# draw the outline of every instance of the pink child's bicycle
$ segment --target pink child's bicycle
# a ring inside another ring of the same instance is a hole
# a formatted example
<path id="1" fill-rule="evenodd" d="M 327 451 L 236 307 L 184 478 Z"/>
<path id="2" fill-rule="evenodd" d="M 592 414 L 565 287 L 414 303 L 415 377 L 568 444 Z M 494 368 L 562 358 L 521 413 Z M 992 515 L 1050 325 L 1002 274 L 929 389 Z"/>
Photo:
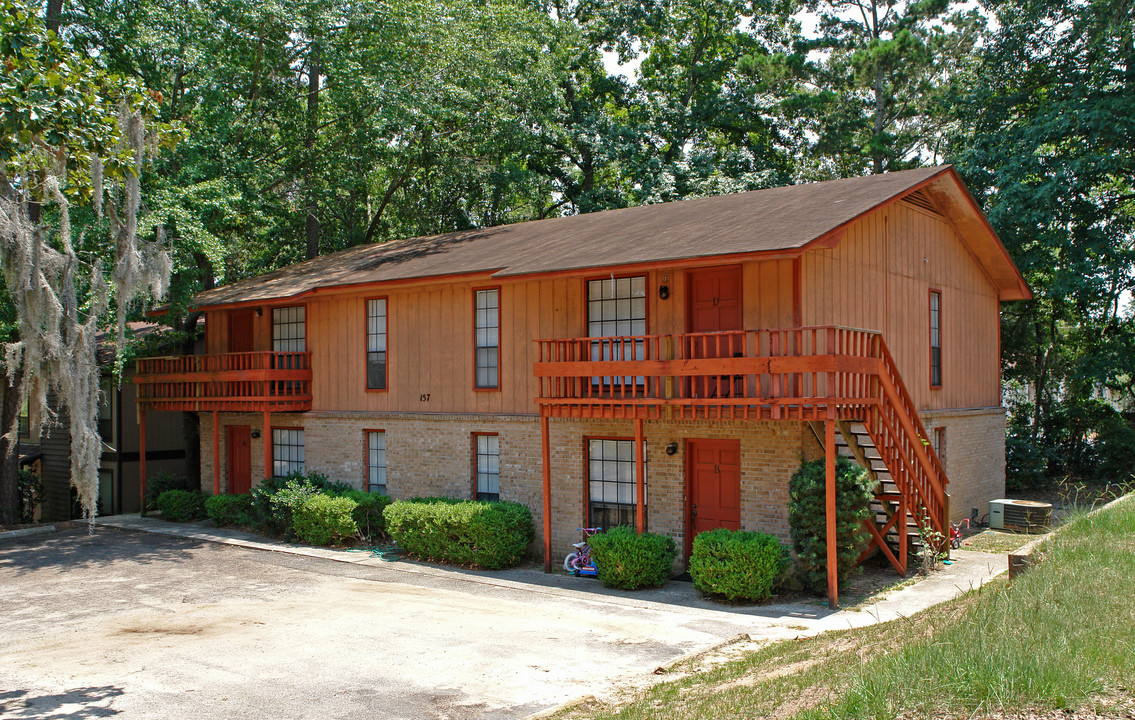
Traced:
<path id="1" fill-rule="evenodd" d="M 572 545 L 576 549 L 565 557 L 563 567 L 566 572 L 579 576 L 597 576 L 597 569 L 591 555 L 591 551 L 588 541 L 590 537 L 602 531 L 602 528 L 579 528 L 584 536 L 584 540 Z"/>

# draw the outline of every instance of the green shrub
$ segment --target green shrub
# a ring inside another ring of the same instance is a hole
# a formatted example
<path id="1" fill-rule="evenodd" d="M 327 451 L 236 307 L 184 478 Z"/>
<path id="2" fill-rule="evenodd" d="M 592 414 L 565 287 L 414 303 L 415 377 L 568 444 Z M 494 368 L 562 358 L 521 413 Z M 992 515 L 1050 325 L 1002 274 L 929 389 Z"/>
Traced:
<path id="1" fill-rule="evenodd" d="M 318 494 L 309 498 L 293 511 L 294 531 L 297 538 L 304 542 L 314 545 L 340 544 L 343 540 L 353 537 L 359 532 L 353 516 L 358 504 L 349 498 Z"/>
<path id="2" fill-rule="evenodd" d="M 253 503 L 252 512 L 258 524 L 270 531 L 290 536 L 293 530 L 293 516 L 296 509 L 309 499 L 321 493 L 321 489 L 327 485 L 326 478 L 318 474 L 307 476 L 301 473 L 293 473 L 281 478 L 267 478 L 252 490 Z"/>
<path id="3" fill-rule="evenodd" d="M 204 513 L 205 496 L 198 492 L 175 489 L 166 491 L 158 496 L 156 502 L 157 509 L 162 515 L 164 519 L 179 522 L 201 519 Z"/>
<path id="4" fill-rule="evenodd" d="M 184 477 L 171 475 L 167 473 L 158 473 L 147 478 L 144 509 L 148 511 L 159 510 L 156 499 L 162 494 L 171 490 L 182 490 L 190 492 L 200 492 L 200 486 Z"/>
<path id="5" fill-rule="evenodd" d="M 825 462 L 821 460 L 802 463 L 790 480 L 789 524 L 798 571 L 802 585 L 807 589 L 818 594 L 825 594 L 827 586 Z M 868 539 L 862 521 L 870 516 L 869 505 L 874 496 L 875 483 L 864 469 L 844 457 L 838 457 L 836 465 L 836 514 L 837 572 L 841 582 L 852 570 Z"/>
<path id="6" fill-rule="evenodd" d="M 240 494 L 236 495 L 210 495 L 205 500 L 205 514 L 218 526 L 246 525 L 253 524 L 251 511 L 253 503 L 251 494 Z"/>
<path id="7" fill-rule="evenodd" d="M 773 588 L 788 567 L 787 551 L 774 536 L 765 533 L 738 531 L 720 528 L 696 534 L 692 544 L 689 569 L 695 588 L 706 594 L 723 596 L 730 600 L 763 601 L 769 599 Z"/>
<path id="8" fill-rule="evenodd" d="M 420 498 L 407 501 L 395 501 L 384 510 L 385 530 L 404 551 L 422 559 L 493 569 L 509 567 L 519 562 L 534 534 L 531 514 L 527 507 L 513 502 L 464 501 L 445 498 Z"/>
<path id="9" fill-rule="evenodd" d="M 671 537 L 650 533 L 637 533 L 635 529 L 627 526 L 620 526 L 594 536 L 589 541 L 598 576 L 605 586 L 622 589 L 636 589 L 646 587 L 659 587 L 668 580 L 676 553 L 675 543 Z"/>
<path id="10" fill-rule="evenodd" d="M 360 534 L 366 539 L 376 539 L 385 536 L 385 524 L 383 516 L 384 509 L 394 501 L 389 496 L 376 492 L 367 492 L 355 489 L 344 492 L 342 496 L 350 499 L 357 504 L 353 515 Z"/>
<path id="11" fill-rule="evenodd" d="M 45 490 L 41 476 L 28 470 L 20 469 L 18 473 L 19 513 L 18 522 L 27 524 L 35 522 L 35 512 L 45 499 Z"/>

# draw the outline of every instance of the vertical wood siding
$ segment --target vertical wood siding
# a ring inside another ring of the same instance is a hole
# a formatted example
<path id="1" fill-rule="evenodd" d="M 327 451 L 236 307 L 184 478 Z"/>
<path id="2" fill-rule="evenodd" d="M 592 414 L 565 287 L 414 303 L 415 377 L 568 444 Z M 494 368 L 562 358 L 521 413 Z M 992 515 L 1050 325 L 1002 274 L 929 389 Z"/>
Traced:
<path id="1" fill-rule="evenodd" d="M 838 324 L 882 331 L 917 408 L 932 409 L 999 406 L 999 302 L 995 288 L 947 222 L 936 216 L 901 202 L 872 213 L 851 226 L 837 248 L 810 250 L 802 259 L 803 320 L 806 325 Z M 941 389 L 931 389 L 929 373 L 929 289 L 942 292 L 942 347 L 943 381 Z"/>

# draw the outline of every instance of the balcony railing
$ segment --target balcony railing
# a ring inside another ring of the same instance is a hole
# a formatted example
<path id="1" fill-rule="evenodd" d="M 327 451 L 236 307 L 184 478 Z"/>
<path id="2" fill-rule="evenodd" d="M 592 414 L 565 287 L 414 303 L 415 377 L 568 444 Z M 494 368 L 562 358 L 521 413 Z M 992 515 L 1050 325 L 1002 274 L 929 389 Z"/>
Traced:
<path id="1" fill-rule="evenodd" d="M 209 411 L 248 411 L 299 412 L 310 410 L 312 401 L 311 386 L 311 352 L 244 352 L 226 354 L 144 358 L 136 361 L 134 379 L 139 407 L 144 410 Z"/>

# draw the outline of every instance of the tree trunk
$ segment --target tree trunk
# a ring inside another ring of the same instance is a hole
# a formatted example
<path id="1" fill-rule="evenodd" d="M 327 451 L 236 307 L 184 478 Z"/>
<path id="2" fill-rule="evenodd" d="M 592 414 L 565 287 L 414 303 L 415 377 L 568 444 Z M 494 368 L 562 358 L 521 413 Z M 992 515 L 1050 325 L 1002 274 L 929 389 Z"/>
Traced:
<path id="1" fill-rule="evenodd" d="M 20 502 L 18 483 L 19 457 L 18 441 L 10 443 L 8 433 L 16 429 L 21 405 L 20 400 L 24 372 L 22 364 L 6 383 L 0 415 L 0 426 L 4 433 L 0 438 L 0 525 L 16 524 L 19 520 Z"/>
<path id="2" fill-rule="evenodd" d="M 318 109 L 320 80 L 319 47 L 318 42 L 313 42 L 309 59 L 307 113 L 308 129 L 305 143 L 309 157 L 308 168 L 306 173 L 307 213 L 305 226 L 306 234 L 306 258 L 311 259 L 319 255 L 320 224 L 317 215 L 318 209 L 315 190 L 313 184 L 311 167 L 314 159 L 312 156 L 318 124 Z"/>
<path id="3" fill-rule="evenodd" d="M 54 32 L 58 33 L 60 25 L 60 17 L 63 7 L 63 0 L 47 0 L 45 15 L 45 24 L 46 28 Z"/>

